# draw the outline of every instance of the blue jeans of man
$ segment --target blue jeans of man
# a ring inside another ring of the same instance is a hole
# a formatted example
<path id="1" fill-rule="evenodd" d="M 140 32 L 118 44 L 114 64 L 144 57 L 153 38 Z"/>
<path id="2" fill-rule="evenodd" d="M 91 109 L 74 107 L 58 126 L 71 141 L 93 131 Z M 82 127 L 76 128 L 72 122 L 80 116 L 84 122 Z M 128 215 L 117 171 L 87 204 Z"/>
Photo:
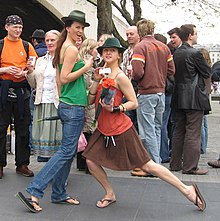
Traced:
<path id="1" fill-rule="evenodd" d="M 205 154 L 206 152 L 207 145 L 208 141 L 208 124 L 207 115 L 204 115 L 203 117 L 201 131 L 201 153 Z"/>
<path id="2" fill-rule="evenodd" d="M 171 111 L 171 105 L 172 95 L 165 95 L 165 109 L 163 115 L 162 127 L 161 134 L 161 140 L 160 155 L 162 162 L 169 160 L 169 146 L 168 129 L 168 123 Z"/>
<path id="3" fill-rule="evenodd" d="M 162 122 L 162 118 L 165 106 L 165 95 L 161 93 L 162 94 L 154 94 L 140 95 L 138 98 L 139 108 L 138 106 L 137 113 L 138 125 L 140 137 L 144 146 L 151 156 L 153 161 L 157 163 L 161 163 L 160 154 L 161 132 Z"/>
<path id="4" fill-rule="evenodd" d="M 62 131 L 63 135 L 62 140 L 62 145 L 59 149 L 54 155 L 46 164 L 36 176 L 26 189 L 28 193 L 38 198 L 42 198 L 44 194 L 44 191 L 50 182 L 52 182 L 52 193 L 51 198 L 52 202 L 58 202 L 64 200 L 68 197 L 65 187 L 65 183 L 68 177 L 73 159 L 77 151 L 78 141 L 79 137 L 84 125 L 85 109 L 84 107 L 80 106 L 69 105 L 64 103 L 60 103 L 58 109 L 58 116 L 60 117 L 62 124 Z"/>

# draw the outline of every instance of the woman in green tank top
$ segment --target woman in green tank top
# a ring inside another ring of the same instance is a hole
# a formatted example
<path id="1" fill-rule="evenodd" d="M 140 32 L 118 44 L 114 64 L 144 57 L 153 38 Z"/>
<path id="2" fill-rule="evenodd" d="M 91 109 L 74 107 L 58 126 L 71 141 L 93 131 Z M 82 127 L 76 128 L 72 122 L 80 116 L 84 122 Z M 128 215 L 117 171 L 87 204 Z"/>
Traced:
<path id="1" fill-rule="evenodd" d="M 50 182 L 52 181 L 52 190 L 51 199 L 53 203 L 63 203 L 77 205 L 81 202 L 71 197 L 66 192 L 65 183 L 68 177 L 72 162 L 77 150 L 78 140 L 84 125 L 85 110 L 84 110 L 87 105 L 86 88 L 83 75 L 86 72 L 93 66 L 93 57 L 83 60 L 79 57 L 78 50 L 75 45 L 76 41 L 78 41 L 84 33 L 84 27 L 88 27 L 89 25 L 85 20 L 85 14 L 77 10 L 73 10 L 68 17 L 63 17 L 62 19 L 65 25 L 57 44 L 57 47 L 54 58 L 53 63 L 57 70 L 57 75 L 56 79 L 60 95 L 60 103 L 58 109 L 58 116 L 60 117 L 62 124 L 62 145 L 51 159 L 47 163 L 41 171 L 37 175 L 33 181 L 29 185 L 26 190 L 31 196 L 31 201 L 28 201 L 20 192 L 17 194 L 19 199 L 33 212 L 38 212 L 42 210 L 38 203 L 40 198 L 42 198 L 44 191 Z"/>

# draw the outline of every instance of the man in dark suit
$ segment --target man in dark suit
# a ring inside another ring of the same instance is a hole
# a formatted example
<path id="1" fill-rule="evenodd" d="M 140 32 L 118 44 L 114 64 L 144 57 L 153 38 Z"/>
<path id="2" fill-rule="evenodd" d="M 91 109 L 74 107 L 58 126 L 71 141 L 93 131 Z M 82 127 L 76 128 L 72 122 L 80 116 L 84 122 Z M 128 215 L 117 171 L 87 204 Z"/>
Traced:
<path id="1" fill-rule="evenodd" d="M 175 76 L 175 88 L 173 96 L 172 105 L 175 112 L 176 127 L 175 128 L 173 137 L 172 152 L 170 164 L 170 169 L 173 171 L 180 171 L 182 168 L 182 173 L 185 174 L 204 175 L 208 173 L 208 170 L 198 168 L 198 164 L 200 156 L 201 140 L 200 136 L 201 132 L 202 119 L 205 111 L 210 111 L 210 105 L 208 95 L 206 91 L 204 80 L 210 77 L 211 71 L 209 66 L 202 55 L 197 49 L 193 48 L 193 45 L 197 43 L 197 31 L 195 26 L 191 24 L 181 25 L 180 32 L 180 37 L 182 41 L 182 45 L 174 51 L 174 61 L 176 69 Z"/>

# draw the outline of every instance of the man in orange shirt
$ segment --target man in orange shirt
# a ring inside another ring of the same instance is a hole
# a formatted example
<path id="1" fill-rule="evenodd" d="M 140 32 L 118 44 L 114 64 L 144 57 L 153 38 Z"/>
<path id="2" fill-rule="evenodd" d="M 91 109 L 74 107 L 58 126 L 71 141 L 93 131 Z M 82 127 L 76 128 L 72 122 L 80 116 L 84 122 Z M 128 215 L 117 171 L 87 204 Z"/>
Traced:
<path id="1" fill-rule="evenodd" d="M 4 38 L 2 52 L 1 50 L 0 71 L 0 180 L 3 176 L 3 167 L 7 166 L 6 139 L 7 129 L 12 119 L 14 119 L 15 133 L 15 158 L 16 172 L 24 176 L 29 177 L 34 176 L 33 172 L 28 168 L 30 155 L 30 149 L 28 145 L 29 141 L 29 135 L 30 113 L 29 105 L 30 89 L 25 76 L 33 69 L 33 65 L 27 57 L 32 56 L 38 57 L 32 45 L 26 42 L 28 45 L 28 54 L 24 47 L 24 43 L 20 37 L 23 27 L 22 19 L 16 15 L 11 15 L 6 18 L 5 24 L 5 28 L 7 32 L 7 36 Z"/>

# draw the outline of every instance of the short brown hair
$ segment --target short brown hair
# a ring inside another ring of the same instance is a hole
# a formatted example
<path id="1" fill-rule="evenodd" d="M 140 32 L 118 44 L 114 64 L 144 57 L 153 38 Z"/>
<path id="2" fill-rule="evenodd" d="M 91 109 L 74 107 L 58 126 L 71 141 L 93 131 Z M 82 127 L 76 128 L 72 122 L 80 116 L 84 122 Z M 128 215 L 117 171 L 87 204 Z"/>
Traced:
<path id="1" fill-rule="evenodd" d="M 193 35 L 194 35 L 194 28 L 196 28 L 196 26 L 192 24 L 184 24 L 186 25 L 182 25 L 180 28 L 180 34 L 179 38 L 180 37 L 182 41 L 187 41 L 190 34 Z"/>
<path id="2" fill-rule="evenodd" d="M 171 35 L 175 34 L 179 36 L 180 34 L 180 28 L 176 27 L 172 29 L 167 32 L 167 34 L 171 36 Z"/>
<path id="3" fill-rule="evenodd" d="M 159 34 L 154 34 L 155 39 L 162 42 L 162 43 L 167 44 L 167 39 L 164 35 L 157 33 Z"/>

